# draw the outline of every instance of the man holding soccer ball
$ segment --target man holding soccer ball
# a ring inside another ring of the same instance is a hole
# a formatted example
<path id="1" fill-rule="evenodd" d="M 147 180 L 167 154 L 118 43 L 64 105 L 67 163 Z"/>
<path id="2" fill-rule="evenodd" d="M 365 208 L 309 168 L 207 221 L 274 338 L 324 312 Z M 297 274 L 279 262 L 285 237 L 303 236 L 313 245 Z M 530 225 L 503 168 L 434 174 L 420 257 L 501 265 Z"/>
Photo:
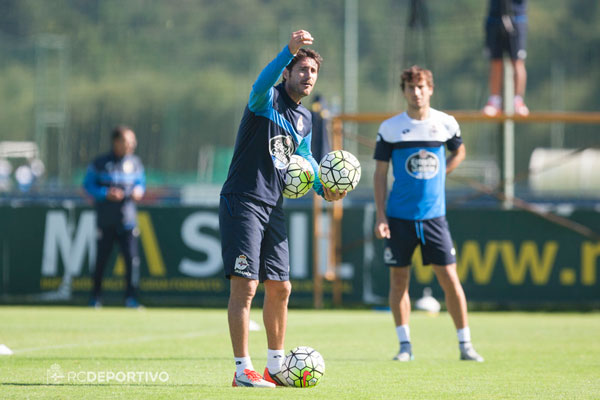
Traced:
<path id="1" fill-rule="evenodd" d="M 301 103 L 301 99 L 310 94 L 316 82 L 322 58 L 316 51 L 302 47 L 313 44 L 313 37 L 304 29 L 293 33 L 288 44 L 262 71 L 254 84 L 238 131 L 234 152 L 227 179 L 221 191 L 219 214 L 223 261 L 226 277 L 230 279 L 230 294 L 228 308 L 228 321 L 236 368 L 232 386 L 265 387 L 286 386 L 280 372 L 283 361 L 288 299 L 290 295 L 288 242 L 282 205 L 286 170 L 293 154 L 299 154 L 312 163 L 314 176 L 318 176 L 318 166 L 311 153 L 310 146 L 312 128 L 311 113 Z M 263 311 L 263 321 L 266 329 L 268 346 L 267 363 L 263 377 L 254 370 L 249 354 L 248 345 L 249 311 L 259 283 L 263 281 L 265 292 Z M 346 192 L 332 192 L 317 180 L 314 184 L 315 191 L 329 201 L 345 198 Z M 281 75 L 284 81 L 275 86 Z"/>
<path id="2" fill-rule="evenodd" d="M 401 78 L 401 87 L 407 103 L 407 111 L 383 122 L 379 129 L 374 157 L 376 161 L 376 170 L 374 176 L 374 191 L 376 207 L 375 236 L 380 239 L 385 239 L 384 261 L 390 268 L 390 283 L 389 300 L 401 349 L 394 359 L 400 361 L 410 361 L 413 357 L 410 339 L 409 322 L 411 307 L 408 291 L 411 259 L 416 246 L 420 246 L 424 264 L 432 264 L 436 276 L 445 294 L 446 305 L 457 330 L 461 360 L 484 361 L 472 346 L 468 323 L 466 298 L 457 274 L 455 252 L 445 215 L 445 176 L 457 167 L 464 159 L 466 153 L 458 124 L 453 117 L 430 107 L 430 101 L 434 87 L 431 71 L 415 66 L 403 71 Z M 390 160 L 393 164 L 394 183 L 386 206 L 388 169 Z M 451 155 L 446 159 L 444 144 L 449 149 Z"/>

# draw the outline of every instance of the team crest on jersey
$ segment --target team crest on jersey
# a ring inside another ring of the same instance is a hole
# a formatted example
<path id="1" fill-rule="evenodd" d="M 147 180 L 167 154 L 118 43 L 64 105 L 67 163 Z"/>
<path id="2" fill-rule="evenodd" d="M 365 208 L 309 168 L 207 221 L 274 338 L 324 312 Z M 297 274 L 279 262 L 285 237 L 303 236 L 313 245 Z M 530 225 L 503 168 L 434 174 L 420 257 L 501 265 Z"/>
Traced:
<path id="1" fill-rule="evenodd" d="M 405 167 L 408 174 L 417 179 L 430 179 L 437 175 L 440 166 L 440 162 L 437 156 L 433 153 L 423 149 L 422 149 L 408 157 Z"/>
<path id="2" fill-rule="evenodd" d="M 297 131 L 300 132 L 304 129 L 303 117 L 301 115 L 298 119 L 297 126 Z"/>
<path id="3" fill-rule="evenodd" d="M 432 124 L 429 130 L 429 135 L 433 137 L 434 136 L 438 133 L 438 127 L 434 124 L 433 126 Z"/>
<path id="4" fill-rule="evenodd" d="M 273 162 L 274 166 L 278 169 L 283 169 L 287 168 L 290 162 L 291 157 L 294 151 L 293 147 L 292 140 L 289 136 L 280 135 L 274 137 L 270 139 L 269 145 L 269 149 Z"/>
<path id="5" fill-rule="evenodd" d="M 131 160 L 127 160 L 123 162 L 122 167 L 124 173 L 128 174 L 132 173 L 134 169 L 134 165 L 132 161 Z"/>

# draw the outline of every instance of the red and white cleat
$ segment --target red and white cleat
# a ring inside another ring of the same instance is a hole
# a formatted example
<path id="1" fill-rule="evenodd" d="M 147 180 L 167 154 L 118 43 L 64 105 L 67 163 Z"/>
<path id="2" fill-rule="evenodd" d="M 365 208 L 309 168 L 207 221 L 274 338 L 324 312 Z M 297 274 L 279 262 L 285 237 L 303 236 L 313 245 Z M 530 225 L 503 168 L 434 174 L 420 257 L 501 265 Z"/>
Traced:
<path id="1" fill-rule="evenodd" d="M 234 374 L 232 385 L 234 387 L 246 387 L 269 388 L 276 388 L 275 384 L 264 380 L 262 376 L 255 371 L 247 369 L 240 375 Z"/>
<path id="2" fill-rule="evenodd" d="M 271 382 L 277 386 L 289 386 L 286 382 L 286 381 L 283 377 L 281 371 L 275 374 L 271 374 L 268 369 L 269 368 L 265 368 L 264 374 L 264 378 L 267 382 Z"/>

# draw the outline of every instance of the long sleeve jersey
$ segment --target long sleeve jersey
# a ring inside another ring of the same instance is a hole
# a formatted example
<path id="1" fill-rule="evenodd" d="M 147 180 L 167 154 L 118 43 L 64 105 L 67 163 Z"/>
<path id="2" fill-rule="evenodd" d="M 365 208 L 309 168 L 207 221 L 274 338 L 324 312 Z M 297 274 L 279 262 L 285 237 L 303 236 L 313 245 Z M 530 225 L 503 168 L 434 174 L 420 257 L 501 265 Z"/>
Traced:
<path id="1" fill-rule="evenodd" d="M 315 176 L 318 177 L 318 165 L 311 153 L 312 122 L 311 113 L 301 104 L 297 104 L 288 96 L 283 83 L 273 87 L 293 57 L 286 45 L 276 58 L 265 67 L 253 85 L 248 102 L 238 131 L 232 160 L 226 181 L 220 194 L 241 194 L 271 206 L 281 205 L 283 197 L 282 193 L 285 183 L 285 174 L 292 155 L 297 154 L 307 159 L 313 167 Z M 323 195 L 323 189 L 317 177 L 313 187 L 318 194 Z"/>
<path id="2" fill-rule="evenodd" d="M 136 218 L 136 205 L 131 196 L 135 187 L 145 191 L 145 177 L 144 168 L 139 158 L 134 155 L 127 155 L 122 158 L 118 158 L 111 152 L 95 159 L 88 167 L 84 180 L 84 188 L 89 195 L 93 197 L 97 214 L 97 225 L 101 227 L 114 226 L 124 229 L 132 229 L 137 225 Z M 125 196 L 122 201 L 116 202 L 107 200 L 107 194 L 110 187 L 118 187 L 124 191 Z"/>

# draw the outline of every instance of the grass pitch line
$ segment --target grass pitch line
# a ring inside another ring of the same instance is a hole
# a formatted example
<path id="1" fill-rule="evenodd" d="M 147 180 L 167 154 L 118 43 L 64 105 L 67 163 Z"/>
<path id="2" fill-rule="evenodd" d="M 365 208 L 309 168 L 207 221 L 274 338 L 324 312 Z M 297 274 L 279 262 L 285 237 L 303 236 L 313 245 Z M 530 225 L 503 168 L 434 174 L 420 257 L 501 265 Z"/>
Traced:
<path id="1" fill-rule="evenodd" d="M 0 355 L 12 355 L 14 352 L 7 346 L 3 344 L 0 344 Z"/>
<path id="2" fill-rule="evenodd" d="M 212 330 L 214 331 L 198 332 L 191 332 L 183 334 L 156 335 L 144 336 L 122 340 L 108 341 L 100 341 L 81 343 L 74 343 L 43 346 L 18 349 L 13 349 L 13 354 L 17 355 L 17 354 L 48 350 L 84 347 L 114 345 L 118 345 L 132 343 L 137 343 L 157 341 L 168 339 L 192 339 L 204 336 L 216 335 L 223 333 L 219 330 Z"/>

